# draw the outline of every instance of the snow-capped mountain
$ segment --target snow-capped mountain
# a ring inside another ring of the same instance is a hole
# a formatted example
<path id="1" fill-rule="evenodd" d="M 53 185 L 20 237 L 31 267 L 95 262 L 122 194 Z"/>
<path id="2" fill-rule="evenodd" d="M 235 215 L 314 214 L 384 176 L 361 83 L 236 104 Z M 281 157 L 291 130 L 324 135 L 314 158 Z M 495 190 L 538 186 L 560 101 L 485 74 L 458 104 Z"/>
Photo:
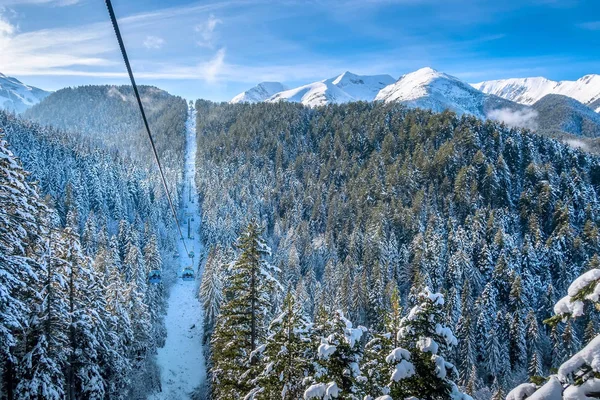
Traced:
<path id="1" fill-rule="evenodd" d="M 4 109 L 10 111 L 19 113 L 36 104 L 49 95 L 51 93 L 38 88 L 24 84 L 15 78 L 6 76 L 0 72 L 0 109 Z"/>
<path id="2" fill-rule="evenodd" d="M 373 101 L 381 89 L 395 82 L 395 79 L 389 75 L 374 75 L 370 76 L 366 75 L 360 76 L 347 71 L 332 80 L 332 84 L 341 89 L 352 97 L 355 101 Z"/>
<path id="3" fill-rule="evenodd" d="M 284 101 L 299 102 L 305 105 L 313 107 L 329 104 L 333 104 L 350 102 L 354 100 L 353 97 L 332 83 L 332 80 L 326 80 L 312 83 L 292 89 L 280 92 L 271 97 L 267 101 L 271 102 Z"/>
<path id="4" fill-rule="evenodd" d="M 394 82 L 394 78 L 388 75 L 376 75 L 372 76 L 364 75 L 357 75 L 350 72 L 345 72 L 338 76 L 331 78 L 290 89 L 284 89 L 272 94 L 271 96 L 255 101 L 267 101 L 271 102 L 284 101 L 299 102 L 305 105 L 313 107 L 333 103 L 342 103 L 354 101 L 372 101 L 381 89 Z M 246 94 L 258 88 L 261 84 L 233 98 L 230 103 L 246 102 L 255 102 L 251 100 L 246 100 Z M 260 97 L 256 95 L 256 100 Z"/>
<path id="5" fill-rule="evenodd" d="M 600 112 L 600 75 L 591 74 L 583 77 L 575 81 L 553 81 L 542 77 L 528 78 L 515 78 L 480 82 L 472 85 L 475 88 L 485 93 L 492 94 L 523 104 L 531 105 L 545 96 L 549 94 L 557 94 L 567 96 L 593 108 L 596 112 Z"/>
<path id="6" fill-rule="evenodd" d="M 283 91 L 288 89 L 286 86 L 279 82 L 262 82 L 257 85 L 235 96 L 229 103 L 255 103 L 267 100 L 269 98 L 275 94 Z"/>
<path id="7" fill-rule="evenodd" d="M 428 109 L 438 112 L 448 109 L 460 114 L 471 114 L 484 119 L 490 110 L 505 108 L 513 109 L 520 108 L 510 101 L 497 97 L 485 94 L 466 83 L 455 77 L 426 67 L 402 76 L 393 84 L 386 87 L 380 91 L 374 100 L 389 102 L 401 102 L 410 107 L 416 107 Z"/>

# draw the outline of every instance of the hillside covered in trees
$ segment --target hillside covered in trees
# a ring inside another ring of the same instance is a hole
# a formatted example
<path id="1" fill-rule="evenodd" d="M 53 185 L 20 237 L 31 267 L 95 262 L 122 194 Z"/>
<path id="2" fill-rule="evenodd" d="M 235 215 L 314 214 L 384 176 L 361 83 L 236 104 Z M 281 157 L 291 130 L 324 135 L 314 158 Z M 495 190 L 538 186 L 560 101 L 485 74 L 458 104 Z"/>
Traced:
<path id="1" fill-rule="evenodd" d="M 72 88 L 65 88 L 53 93 L 40 103 L 24 112 L 24 118 L 44 125 L 48 125 L 78 137 L 78 143 L 88 143 L 107 150 L 117 152 L 123 157 L 130 157 L 139 162 L 144 162 L 146 166 L 151 166 L 153 161 L 147 155 L 151 151 L 133 91 L 130 86 L 101 85 L 89 85 Z M 183 134 L 186 114 L 186 103 L 184 99 L 171 95 L 165 91 L 151 86 L 140 86 L 139 88 L 149 124 L 154 134 L 157 148 L 169 167 L 179 169 L 181 164 L 170 165 L 169 161 L 182 155 L 185 143 Z"/>
<path id="2" fill-rule="evenodd" d="M 297 104 L 217 104 L 199 100 L 196 104 L 198 137 L 197 182 L 202 201 L 203 237 L 210 250 L 199 294 L 205 307 L 206 342 L 209 346 L 213 398 L 271 398 L 268 393 L 279 393 L 285 398 L 331 398 L 334 392 L 345 399 L 391 395 L 393 399 L 423 395 L 424 383 L 439 382 L 425 398 L 503 398 L 510 389 L 529 380 L 543 384 L 545 377 L 597 335 L 598 314 L 594 309 L 577 319 L 551 325 L 543 322 L 554 315 L 553 306 L 579 274 L 597 267 L 600 169 L 599 159 L 545 137 L 466 116 L 407 109 L 401 105 L 356 103 L 310 109 Z M 281 287 L 248 288 L 248 279 L 256 274 L 272 277 Z M 255 271 L 242 275 L 250 253 L 254 259 Z M 252 309 L 239 299 L 254 298 Z M 261 222 L 263 231 L 251 223 L 251 217 Z M 289 357 L 293 364 L 281 365 L 281 358 Z M 429 338 L 436 344 L 435 349 L 422 340 Z"/>
<path id="3" fill-rule="evenodd" d="M 73 125 L 68 132 L 38 125 L 0 111 L 0 288 L 0 397 L 11 399 L 121 399 L 142 398 L 158 390 L 159 374 L 154 358 L 156 351 L 165 341 L 164 316 L 167 290 L 173 278 L 165 279 L 158 285 L 148 284 L 148 271 L 169 270 L 175 245 L 174 224 L 164 192 L 156 176 L 146 163 L 136 163 L 127 156 L 85 140 L 86 132 L 76 132 Z M 177 121 L 159 135 L 160 141 L 174 145 L 160 155 L 169 167 L 168 178 L 176 197 L 182 181 L 183 146 L 186 105 L 182 99 L 182 108 L 175 103 L 160 112 L 168 120 Z M 120 136 L 125 137 L 138 130 L 136 125 L 122 124 L 119 131 Z"/>

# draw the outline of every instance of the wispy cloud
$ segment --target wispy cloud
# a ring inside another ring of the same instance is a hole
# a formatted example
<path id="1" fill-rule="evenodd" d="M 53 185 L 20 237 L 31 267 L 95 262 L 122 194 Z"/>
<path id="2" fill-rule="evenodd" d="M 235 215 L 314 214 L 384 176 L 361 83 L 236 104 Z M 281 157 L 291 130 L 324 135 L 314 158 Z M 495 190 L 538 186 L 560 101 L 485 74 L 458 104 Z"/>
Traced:
<path id="1" fill-rule="evenodd" d="M 195 30 L 199 35 L 199 40 L 197 40 L 197 44 L 202 47 L 212 48 L 214 47 L 215 31 L 217 25 L 222 23 L 222 20 L 217 18 L 212 14 L 211 14 L 208 19 L 204 22 L 195 26 Z"/>
<path id="2" fill-rule="evenodd" d="M 162 38 L 155 36 L 147 36 L 144 41 L 143 44 L 147 49 L 161 49 L 165 42 Z"/>
<path id="3" fill-rule="evenodd" d="M 79 3 L 79 0 L 0 0 L 0 6 L 10 6 L 27 4 L 38 5 L 42 5 L 44 4 L 54 6 L 60 6 L 58 7 L 73 5 Z"/>
<path id="4" fill-rule="evenodd" d="M 591 22 L 587 22 L 578 24 L 578 28 L 579 27 L 583 29 L 595 31 L 600 30 L 600 21 L 589 21 Z"/>

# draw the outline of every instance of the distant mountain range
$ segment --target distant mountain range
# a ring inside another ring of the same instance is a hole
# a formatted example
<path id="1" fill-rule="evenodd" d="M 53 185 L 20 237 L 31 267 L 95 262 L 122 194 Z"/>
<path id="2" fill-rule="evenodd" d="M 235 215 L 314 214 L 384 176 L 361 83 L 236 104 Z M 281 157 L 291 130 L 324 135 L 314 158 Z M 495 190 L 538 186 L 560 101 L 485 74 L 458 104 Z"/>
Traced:
<path id="1" fill-rule="evenodd" d="M 15 78 L 0 73 L 0 109 L 3 109 L 18 113 L 22 112 L 28 108 L 38 103 L 50 94 L 50 92 L 31 86 L 24 84 Z"/>
<path id="2" fill-rule="evenodd" d="M 542 77 L 526 78 L 518 78 L 487 81 L 482 82 L 472 85 L 477 89 L 488 94 L 493 94 L 522 104 L 531 105 L 545 96 L 549 94 L 554 94 L 563 95 L 574 99 L 588 106 L 597 112 L 600 112 L 600 75 L 591 74 L 583 77 L 575 81 L 553 81 Z"/>
<path id="3" fill-rule="evenodd" d="M 365 76 L 346 72 L 336 77 L 289 89 L 277 90 L 286 86 L 277 82 L 264 82 L 236 96 L 231 103 L 289 101 L 298 102 L 311 107 L 355 101 L 374 101 L 399 102 L 411 107 L 429 109 L 439 112 L 449 109 L 460 115 L 467 114 L 482 118 L 500 120 L 510 126 L 523 127 L 554 135 L 566 134 L 587 137 L 600 137 L 600 115 L 593 111 L 600 112 L 600 75 L 588 75 L 576 81 L 555 82 L 544 78 L 528 78 L 491 81 L 470 84 L 450 75 L 427 67 L 401 76 L 397 81 L 388 75 Z"/>

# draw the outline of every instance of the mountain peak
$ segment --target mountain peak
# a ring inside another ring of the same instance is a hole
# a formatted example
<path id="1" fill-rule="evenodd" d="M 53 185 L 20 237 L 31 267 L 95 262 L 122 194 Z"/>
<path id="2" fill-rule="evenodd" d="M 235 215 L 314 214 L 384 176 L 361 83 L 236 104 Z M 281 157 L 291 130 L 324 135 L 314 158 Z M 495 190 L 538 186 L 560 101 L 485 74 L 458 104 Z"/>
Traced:
<path id="1" fill-rule="evenodd" d="M 0 108 L 19 113 L 35 104 L 39 103 L 42 99 L 49 95 L 50 93 L 35 87 L 24 84 L 17 79 L 0 73 Z"/>
<path id="2" fill-rule="evenodd" d="M 287 89 L 287 87 L 280 82 L 276 82 L 264 81 L 249 89 L 239 94 L 232 99 L 230 103 L 255 103 L 264 101 L 276 94 Z"/>

